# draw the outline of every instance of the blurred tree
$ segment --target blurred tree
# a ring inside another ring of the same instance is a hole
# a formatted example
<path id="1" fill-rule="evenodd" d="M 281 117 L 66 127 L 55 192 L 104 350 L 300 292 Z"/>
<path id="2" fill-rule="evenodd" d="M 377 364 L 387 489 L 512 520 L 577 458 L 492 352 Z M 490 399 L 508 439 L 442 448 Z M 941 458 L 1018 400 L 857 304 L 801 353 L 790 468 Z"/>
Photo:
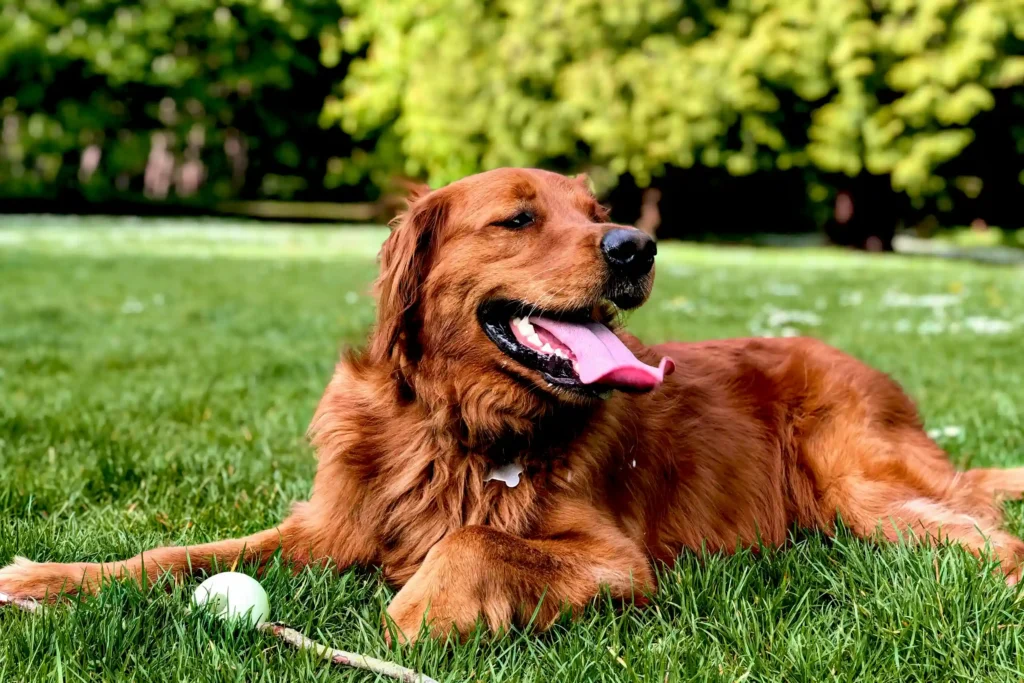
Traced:
<path id="1" fill-rule="evenodd" d="M 378 179 L 392 173 L 426 177 L 436 185 L 485 168 L 507 165 L 540 165 L 567 170 L 588 168 L 602 192 L 627 180 L 639 189 L 663 183 L 670 169 L 720 169 L 703 178 L 719 178 L 723 193 L 751 190 L 750 184 L 729 184 L 727 178 L 770 175 L 780 189 L 802 188 L 806 220 L 829 225 L 836 240 L 884 246 L 898 213 L 980 206 L 973 200 L 1002 191 L 1020 192 L 1024 138 L 1020 86 L 1024 79 L 1024 0 L 550 0 L 340 0 L 349 20 L 340 36 L 345 49 L 360 56 L 351 65 L 340 96 L 327 99 L 323 116 L 354 136 L 376 139 L 375 151 L 337 166 L 349 181 L 367 174 Z M 751 205 L 763 214 L 773 196 L 763 192 Z M 1003 128 L 990 135 L 983 129 L 997 122 Z M 661 193 L 664 201 L 673 199 L 674 187 Z"/>
<path id="2" fill-rule="evenodd" d="M 95 202 L 122 199 L 174 200 L 202 205 L 228 197 L 289 199 L 323 195 L 329 157 L 350 155 L 350 139 L 342 131 L 317 125 L 324 98 L 344 75 L 346 63 L 339 51 L 322 50 L 337 38 L 341 9 L 334 0 L 143 0 L 131 4 L 115 0 L 8 0 L 0 3 L 0 198 L 37 198 Z"/>

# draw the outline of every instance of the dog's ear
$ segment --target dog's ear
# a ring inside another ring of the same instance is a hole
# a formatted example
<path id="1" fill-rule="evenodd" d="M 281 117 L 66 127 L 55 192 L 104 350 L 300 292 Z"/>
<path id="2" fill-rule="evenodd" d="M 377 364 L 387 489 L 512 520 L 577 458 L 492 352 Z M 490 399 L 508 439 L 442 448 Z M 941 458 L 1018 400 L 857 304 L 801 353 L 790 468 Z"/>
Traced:
<path id="1" fill-rule="evenodd" d="M 415 340 L 421 286 L 429 269 L 429 263 L 439 230 L 447 218 L 448 210 L 447 199 L 439 193 L 426 190 L 421 194 L 412 196 L 409 201 L 409 210 L 392 220 L 392 231 L 380 250 L 380 274 L 374 287 L 378 303 L 376 327 L 371 337 L 368 352 L 373 362 L 383 362 L 390 359 L 396 348 L 415 358 L 416 350 L 411 347 Z"/>
<path id="2" fill-rule="evenodd" d="M 399 184 L 406 194 L 406 200 L 409 208 L 418 200 L 431 193 L 431 188 L 427 184 L 409 180 L 404 180 Z"/>

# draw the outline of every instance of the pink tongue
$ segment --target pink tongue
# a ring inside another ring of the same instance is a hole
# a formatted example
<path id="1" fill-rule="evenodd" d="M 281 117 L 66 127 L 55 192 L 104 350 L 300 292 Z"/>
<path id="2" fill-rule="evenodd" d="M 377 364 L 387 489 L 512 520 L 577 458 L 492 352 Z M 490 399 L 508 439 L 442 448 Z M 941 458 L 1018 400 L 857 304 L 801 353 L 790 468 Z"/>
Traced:
<path id="1" fill-rule="evenodd" d="M 532 316 L 529 322 L 548 331 L 572 351 L 577 363 L 576 371 L 582 383 L 587 384 L 598 383 L 643 390 L 656 388 L 674 368 L 673 361 L 665 356 L 656 368 L 645 364 L 638 360 L 609 328 L 599 323 L 567 323 Z"/>

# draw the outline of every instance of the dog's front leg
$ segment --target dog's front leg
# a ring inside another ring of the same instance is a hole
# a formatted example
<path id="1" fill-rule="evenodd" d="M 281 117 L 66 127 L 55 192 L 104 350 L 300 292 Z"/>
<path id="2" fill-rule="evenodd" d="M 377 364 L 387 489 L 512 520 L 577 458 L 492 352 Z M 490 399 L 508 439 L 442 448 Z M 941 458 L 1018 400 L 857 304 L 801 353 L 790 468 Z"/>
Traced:
<path id="1" fill-rule="evenodd" d="M 0 569 L 0 593 L 8 597 L 54 601 L 61 595 L 91 594 L 97 592 L 104 582 L 115 580 L 132 580 L 151 584 L 164 574 L 170 574 L 177 578 L 199 572 L 208 573 L 216 569 L 225 570 L 241 562 L 261 565 L 281 547 L 292 541 L 290 520 L 286 520 L 280 527 L 270 529 L 245 537 L 192 546 L 164 547 L 148 550 L 127 560 L 102 563 L 79 562 L 75 563 L 35 562 L 17 557 L 12 565 Z"/>
<path id="2" fill-rule="evenodd" d="M 370 560 L 373 548 L 352 517 L 336 516 L 326 520 L 310 516 L 308 504 L 300 504 L 296 512 L 276 527 L 245 537 L 189 546 L 170 546 L 147 550 L 127 560 L 101 563 L 40 563 L 18 558 L 9 566 L 0 569 L 0 598 L 28 598 L 53 601 L 62 595 L 94 594 L 108 581 L 129 580 L 151 584 L 167 573 L 175 578 L 227 570 L 241 563 L 262 567 L 279 549 L 284 559 L 296 568 L 312 563 L 331 562 L 339 569 Z"/>
<path id="3" fill-rule="evenodd" d="M 481 618 L 492 631 L 503 631 L 513 624 L 521 626 L 531 622 L 542 631 L 551 625 L 565 608 L 577 613 L 597 596 L 604 585 L 615 598 L 643 602 L 654 589 L 654 574 L 640 547 L 626 537 L 603 515 L 586 514 L 566 515 L 573 523 L 533 539 L 524 539 L 484 526 L 465 527 L 449 535 L 431 549 L 420 568 L 393 599 L 387 611 L 402 640 L 409 643 L 418 637 L 422 624 L 427 622 L 430 634 L 440 638 L 454 632 L 465 636 Z"/>

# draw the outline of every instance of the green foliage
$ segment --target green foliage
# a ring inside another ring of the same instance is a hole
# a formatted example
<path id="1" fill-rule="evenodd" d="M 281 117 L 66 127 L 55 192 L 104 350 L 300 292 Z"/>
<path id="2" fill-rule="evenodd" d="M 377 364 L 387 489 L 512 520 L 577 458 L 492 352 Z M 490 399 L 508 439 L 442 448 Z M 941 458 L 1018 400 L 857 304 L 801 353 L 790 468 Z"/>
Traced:
<path id="1" fill-rule="evenodd" d="M 718 187 L 726 197 L 752 186 L 796 188 L 783 201 L 821 224 L 833 213 L 829 201 L 840 190 L 853 193 L 862 221 L 864 200 L 893 187 L 880 219 L 913 218 L 908 204 L 946 214 L 944 224 L 984 220 L 1009 227 L 1021 220 L 1012 202 L 1024 174 L 1024 0 L 494 0 L 141 0 L 0 0 L 0 199 L 31 197 L 61 200 L 173 199 L 204 206 L 223 198 L 366 199 L 399 175 L 422 177 L 437 185 L 492 166 L 538 165 L 564 171 L 589 170 L 600 192 L 623 187 L 621 206 L 639 207 L 638 191 L 652 183 L 676 193 L 680 183 Z M 703 178 L 672 174 L 698 168 Z"/>
<path id="2" fill-rule="evenodd" d="M 1024 84 L 1024 2 L 1017 0 L 732 0 L 726 3 L 701 0 L 503 0 L 484 4 L 471 0 L 341 0 L 352 21 L 343 34 L 346 49 L 365 53 L 351 65 L 342 98 L 328 100 L 323 115 L 356 136 L 381 136 L 369 170 L 394 169 L 442 183 L 487 167 L 530 164 L 569 168 L 589 166 L 606 188 L 629 172 L 642 187 L 671 167 L 717 167 L 737 176 L 772 170 L 807 169 L 812 199 L 826 199 L 833 176 L 883 175 L 913 199 L 936 195 L 948 189 L 943 165 L 959 156 L 975 137 L 974 129 L 997 105 L 997 96 Z M 1022 112 L 1020 105 L 1005 99 L 1003 106 Z M 1024 145 L 1024 130 L 1016 129 L 1018 143 Z"/>
<path id="3" fill-rule="evenodd" d="M 321 131 L 315 123 L 323 100 L 344 70 L 319 64 L 320 35 L 336 31 L 341 9 L 331 0 L 145 0 L 134 4 L 113 0 L 7 0 L 0 3 L 0 197 L 62 197 L 70 190 L 94 201 L 117 197 L 186 197 L 195 202 L 234 196 L 290 197 L 299 194 L 313 181 L 320 186 L 330 153 L 348 153 L 347 138 L 339 131 Z"/>

